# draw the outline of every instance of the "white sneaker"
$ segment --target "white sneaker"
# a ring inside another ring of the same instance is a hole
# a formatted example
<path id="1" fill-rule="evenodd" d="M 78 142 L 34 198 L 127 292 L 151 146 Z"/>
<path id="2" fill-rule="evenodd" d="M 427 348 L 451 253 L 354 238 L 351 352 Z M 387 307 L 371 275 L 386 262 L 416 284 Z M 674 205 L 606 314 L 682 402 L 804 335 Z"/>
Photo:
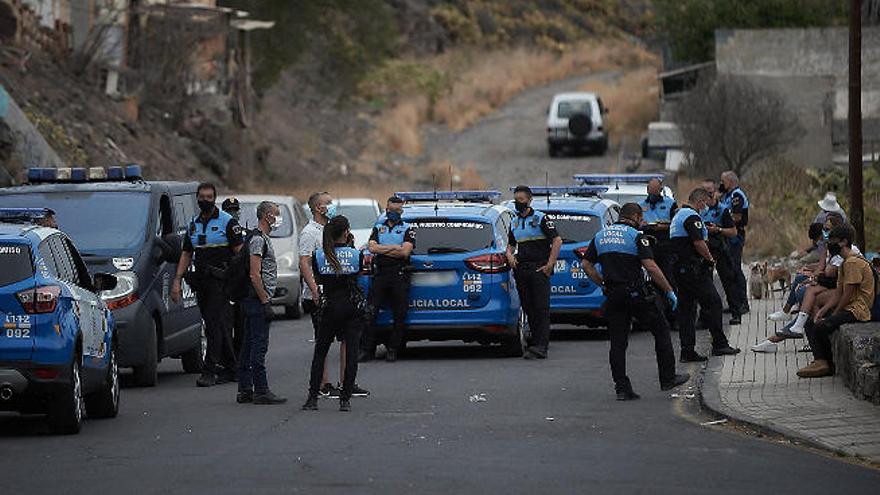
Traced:
<path id="1" fill-rule="evenodd" d="M 773 353 L 777 352 L 777 344 L 773 342 L 766 338 L 765 340 L 751 347 L 751 351 L 762 353 Z"/>
<path id="2" fill-rule="evenodd" d="M 788 321 L 791 317 L 791 315 L 780 310 L 775 312 L 768 315 L 768 319 L 771 321 L 781 322 L 782 321 Z"/>
<path id="3" fill-rule="evenodd" d="M 798 327 L 797 325 L 793 325 L 789 330 L 790 333 L 800 336 L 803 336 L 805 331 L 803 327 Z"/>

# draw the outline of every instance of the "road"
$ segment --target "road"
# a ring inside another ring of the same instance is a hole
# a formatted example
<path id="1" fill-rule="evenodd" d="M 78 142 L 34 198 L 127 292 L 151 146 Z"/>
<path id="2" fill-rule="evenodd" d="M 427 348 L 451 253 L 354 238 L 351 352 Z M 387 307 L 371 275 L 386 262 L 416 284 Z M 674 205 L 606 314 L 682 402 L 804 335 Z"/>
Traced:
<path id="1" fill-rule="evenodd" d="M 545 172 L 549 173 L 549 184 L 571 184 L 573 174 L 587 172 L 624 172 L 618 168 L 616 136 L 612 136 L 612 147 L 606 156 L 566 156 L 552 159 L 548 155 L 546 141 L 546 118 L 547 108 L 556 93 L 577 90 L 587 82 L 596 79 L 609 80 L 619 76 L 616 71 L 573 77 L 524 91 L 513 98 L 504 106 L 471 126 L 459 132 L 451 132 L 441 126 L 425 127 L 425 146 L 431 161 L 449 161 L 460 168 L 473 167 L 489 187 L 502 188 L 521 183 L 543 185 L 545 181 Z"/>
<path id="2" fill-rule="evenodd" d="M 572 338 L 570 333 L 555 336 L 549 360 L 539 362 L 496 357 L 491 349 L 457 344 L 416 344 L 405 359 L 393 364 L 374 362 L 362 366 L 359 383 L 374 392 L 371 397 L 354 399 L 352 413 L 338 413 L 335 401 L 321 400 L 319 412 L 301 412 L 311 351 L 309 322 L 303 320 L 274 323 L 269 360 L 270 380 L 276 391 L 292 399 L 284 406 L 237 405 L 232 384 L 201 390 L 194 386 L 195 376 L 182 374 L 177 361 L 162 362 L 159 387 L 123 389 L 121 412 L 117 419 L 88 421 L 79 436 L 49 436 L 37 418 L 0 417 L 0 441 L 4 461 L 2 494 L 109 493 L 249 493 L 705 493 L 841 493 L 877 493 L 879 472 L 794 447 L 731 433 L 719 426 L 701 426 L 691 415 L 693 399 L 673 399 L 658 389 L 650 335 L 634 334 L 630 348 L 630 375 L 643 400 L 629 403 L 615 402 L 607 365 L 608 342 L 601 338 Z M 485 393 L 486 401 L 470 402 L 469 396 Z"/>

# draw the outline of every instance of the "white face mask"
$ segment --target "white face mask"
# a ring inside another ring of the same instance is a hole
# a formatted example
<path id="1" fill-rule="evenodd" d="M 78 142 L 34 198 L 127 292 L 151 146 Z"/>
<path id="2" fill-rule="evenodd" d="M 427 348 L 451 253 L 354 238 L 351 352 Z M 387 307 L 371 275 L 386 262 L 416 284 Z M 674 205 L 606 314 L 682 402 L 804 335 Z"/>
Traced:
<path id="1" fill-rule="evenodd" d="M 274 220 L 270 225 L 271 230 L 274 231 L 281 227 L 283 223 L 283 218 L 279 216 L 276 216 Z"/>

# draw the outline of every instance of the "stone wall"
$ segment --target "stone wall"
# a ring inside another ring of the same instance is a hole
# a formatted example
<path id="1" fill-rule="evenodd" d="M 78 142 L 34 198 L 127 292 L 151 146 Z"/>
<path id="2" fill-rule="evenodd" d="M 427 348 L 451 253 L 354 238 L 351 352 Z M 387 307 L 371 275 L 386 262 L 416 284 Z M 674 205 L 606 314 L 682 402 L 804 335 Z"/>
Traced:
<path id="1" fill-rule="evenodd" d="M 880 405 L 880 322 L 871 322 L 856 324 L 844 325 L 834 335 L 832 340 L 836 373 L 843 378 L 844 382 L 858 398 L 865 399 Z"/>

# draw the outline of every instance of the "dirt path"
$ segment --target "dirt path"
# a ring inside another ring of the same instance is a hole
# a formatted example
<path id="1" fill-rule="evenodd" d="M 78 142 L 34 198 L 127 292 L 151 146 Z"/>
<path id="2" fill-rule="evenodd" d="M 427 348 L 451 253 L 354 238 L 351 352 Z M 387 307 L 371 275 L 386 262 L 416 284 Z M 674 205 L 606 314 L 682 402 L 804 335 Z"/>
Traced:
<path id="1" fill-rule="evenodd" d="M 499 110 L 487 116 L 472 126 L 460 132 L 451 132 L 438 126 L 426 129 L 425 136 L 426 150 L 432 161 L 449 160 L 459 168 L 474 167 L 489 187 L 506 192 L 510 186 L 521 183 L 532 184 L 545 184 L 545 172 L 549 172 L 550 184 L 570 184 L 572 174 L 583 172 L 613 172 L 617 164 L 617 142 L 612 135 L 612 147 L 604 157 L 590 156 L 575 156 L 552 158 L 548 156 L 546 144 L 546 109 L 555 93 L 576 90 L 586 82 L 597 79 L 612 79 L 619 76 L 620 72 L 603 72 L 574 77 L 525 91 L 515 97 Z"/>

